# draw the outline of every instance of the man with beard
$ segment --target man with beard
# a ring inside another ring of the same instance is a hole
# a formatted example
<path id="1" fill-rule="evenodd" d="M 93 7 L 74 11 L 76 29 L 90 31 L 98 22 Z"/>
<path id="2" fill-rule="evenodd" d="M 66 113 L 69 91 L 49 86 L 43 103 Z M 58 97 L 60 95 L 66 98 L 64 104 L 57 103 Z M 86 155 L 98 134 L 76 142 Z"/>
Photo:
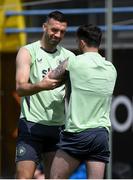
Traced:
<path id="1" fill-rule="evenodd" d="M 50 78 L 46 75 L 48 71 L 56 67 L 65 59 L 71 59 L 76 58 L 74 54 L 68 50 L 58 45 L 63 38 L 67 28 L 67 22 L 66 18 L 62 12 L 56 11 L 52 11 L 48 16 L 46 21 L 43 25 L 43 34 L 42 39 L 27 45 L 21 48 L 20 49 L 17 55 L 16 62 L 16 88 L 18 95 L 22 97 L 21 100 L 21 111 L 18 128 L 18 136 L 16 148 L 16 179 L 32 179 L 37 165 L 41 159 L 43 154 L 44 165 L 44 169 L 45 177 L 49 179 L 49 174 L 52 161 L 54 156 L 57 149 L 57 144 L 59 140 L 59 134 L 64 124 L 64 100 L 65 92 L 64 85 L 59 86 L 60 82 L 57 80 L 48 79 Z"/>

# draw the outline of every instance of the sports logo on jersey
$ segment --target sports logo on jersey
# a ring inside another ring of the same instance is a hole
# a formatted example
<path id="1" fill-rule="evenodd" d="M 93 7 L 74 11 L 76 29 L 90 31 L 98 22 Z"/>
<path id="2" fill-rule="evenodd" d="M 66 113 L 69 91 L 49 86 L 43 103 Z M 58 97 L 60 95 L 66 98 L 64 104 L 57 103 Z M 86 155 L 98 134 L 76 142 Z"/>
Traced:
<path id="1" fill-rule="evenodd" d="M 39 62 L 42 62 L 42 58 L 40 59 L 37 58 L 38 63 Z"/>
<path id="2" fill-rule="evenodd" d="M 60 60 L 58 60 L 59 64 L 59 65 L 64 61 L 69 59 L 68 56 L 67 58 Z"/>
<path id="3" fill-rule="evenodd" d="M 26 148 L 23 146 L 22 145 L 18 146 L 18 148 L 16 150 L 17 157 L 18 156 L 23 156 L 26 152 Z"/>

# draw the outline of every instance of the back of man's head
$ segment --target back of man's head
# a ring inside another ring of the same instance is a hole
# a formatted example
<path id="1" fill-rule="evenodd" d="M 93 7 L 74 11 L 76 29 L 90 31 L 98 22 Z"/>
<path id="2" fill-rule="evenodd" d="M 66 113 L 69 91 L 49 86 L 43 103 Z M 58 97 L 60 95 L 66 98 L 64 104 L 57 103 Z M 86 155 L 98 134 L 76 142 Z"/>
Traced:
<path id="1" fill-rule="evenodd" d="M 80 40 L 84 40 L 88 47 L 96 47 L 98 48 L 101 42 L 102 34 L 101 29 L 98 27 L 91 24 L 87 25 L 82 25 L 78 28 L 77 32 L 77 36 Z"/>

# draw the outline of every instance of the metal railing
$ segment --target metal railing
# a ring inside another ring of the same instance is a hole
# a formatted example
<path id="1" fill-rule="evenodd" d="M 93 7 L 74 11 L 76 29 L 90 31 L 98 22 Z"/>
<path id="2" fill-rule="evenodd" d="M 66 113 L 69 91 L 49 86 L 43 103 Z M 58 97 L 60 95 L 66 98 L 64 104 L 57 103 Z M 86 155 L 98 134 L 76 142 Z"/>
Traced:
<path id="1" fill-rule="evenodd" d="M 58 10 L 64 13 L 64 14 L 79 15 L 90 14 L 94 13 L 99 14 L 105 13 L 107 12 L 107 8 L 77 8 L 73 9 L 57 9 Z M 25 16 L 36 15 L 34 16 L 41 15 L 46 15 L 50 13 L 51 11 L 56 10 L 56 9 L 48 9 L 46 10 L 33 10 L 15 11 L 7 11 L 5 14 L 5 15 L 7 18 L 11 16 L 17 16 L 21 15 Z M 36 27 L 27 27 L 23 29 L 13 28 L 6 28 L 5 27 L 4 32 L 9 34 L 14 33 L 19 33 L 23 32 L 28 33 L 38 33 L 42 32 L 42 28 Z M 115 13 L 133 13 L 133 7 L 114 7 L 113 9 L 112 7 L 112 12 Z M 129 31 L 133 30 L 133 25 L 112 25 L 112 30 L 115 31 Z M 77 28 L 77 26 L 69 26 L 67 30 L 69 32 L 74 32 Z M 106 25 L 101 25 L 103 26 L 98 26 L 103 30 L 101 31 L 106 31 L 107 28 Z"/>

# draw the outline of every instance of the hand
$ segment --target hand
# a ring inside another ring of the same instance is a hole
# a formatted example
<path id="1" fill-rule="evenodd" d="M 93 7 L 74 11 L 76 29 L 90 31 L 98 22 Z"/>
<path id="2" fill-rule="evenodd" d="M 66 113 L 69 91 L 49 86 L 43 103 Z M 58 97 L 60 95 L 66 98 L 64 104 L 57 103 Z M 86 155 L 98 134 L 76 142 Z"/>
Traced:
<path id="1" fill-rule="evenodd" d="M 60 84 L 60 80 L 50 79 L 48 75 L 48 73 L 40 83 L 40 86 L 45 90 L 51 90 L 57 88 Z"/>

